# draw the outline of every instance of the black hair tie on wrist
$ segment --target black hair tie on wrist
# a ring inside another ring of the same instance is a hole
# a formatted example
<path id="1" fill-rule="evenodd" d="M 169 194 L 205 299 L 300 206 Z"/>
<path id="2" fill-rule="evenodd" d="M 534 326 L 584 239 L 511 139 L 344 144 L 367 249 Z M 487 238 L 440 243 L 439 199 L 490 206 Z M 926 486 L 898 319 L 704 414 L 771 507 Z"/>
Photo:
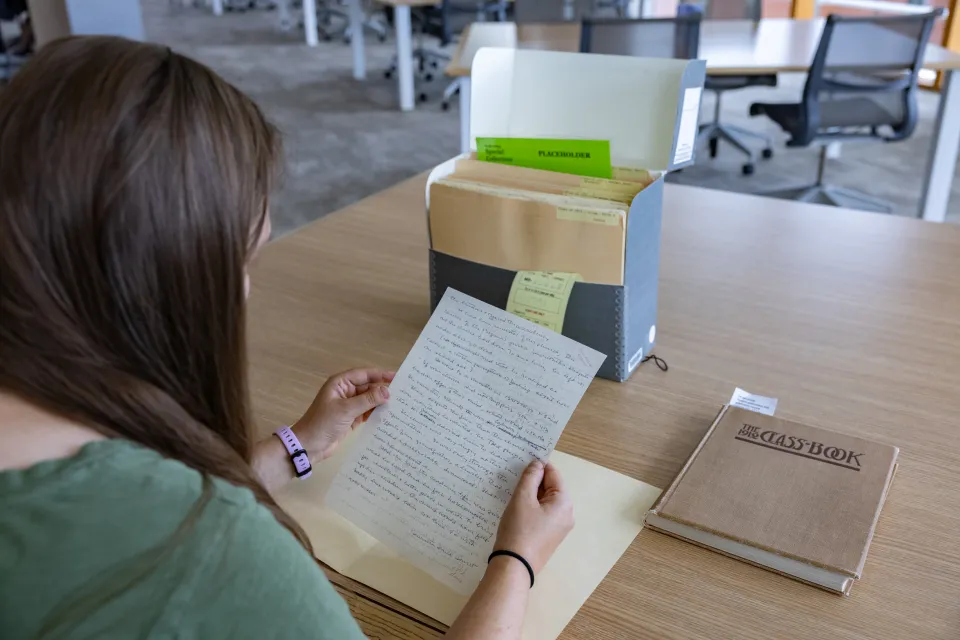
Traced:
<path id="1" fill-rule="evenodd" d="M 520 555 L 512 551 L 506 550 L 494 550 L 488 558 L 488 565 L 494 557 L 501 556 L 506 556 L 514 558 L 521 562 L 528 571 L 530 579 L 530 587 L 534 587 L 534 572 L 528 561 Z"/>

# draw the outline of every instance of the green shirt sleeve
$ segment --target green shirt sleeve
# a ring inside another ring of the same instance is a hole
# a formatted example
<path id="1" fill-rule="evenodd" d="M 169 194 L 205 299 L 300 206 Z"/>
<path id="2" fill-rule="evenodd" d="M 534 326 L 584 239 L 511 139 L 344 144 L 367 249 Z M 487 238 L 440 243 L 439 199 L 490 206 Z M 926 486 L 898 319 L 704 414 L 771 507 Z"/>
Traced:
<path id="1" fill-rule="evenodd" d="M 183 603 L 184 618 L 177 625 L 181 633 L 186 626 L 195 631 L 197 638 L 278 638 L 330 640 L 351 640 L 365 637 L 352 617 L 346 604 L 327 579 L 317 563 L 288 531 L 279 524 L 268 510 L 256 503 L 250 508 L 229 505 L 214 517 L 220 524 L 219 535 L 208 541 L 216 546 L 206 551 L 207 561 L 202 571 L 197 571 L 193 590 L 181 595 L 190 599 Z"/>
<path id="2" fill-rule="evenodd" d="M 326 578 L 316 561 L 248 490 L 214 479 L 202 510 L 193 510 L 204 491 L 202 475 L 182 464 L 130 443 L 114 440 L 91 443 L 73 458 L 44 462 L 25 470 L 0 472 L 0 638 L 132 638 L 200 640 L 239 639 L 356 640 L 364 637 L 345 603 Z"/>

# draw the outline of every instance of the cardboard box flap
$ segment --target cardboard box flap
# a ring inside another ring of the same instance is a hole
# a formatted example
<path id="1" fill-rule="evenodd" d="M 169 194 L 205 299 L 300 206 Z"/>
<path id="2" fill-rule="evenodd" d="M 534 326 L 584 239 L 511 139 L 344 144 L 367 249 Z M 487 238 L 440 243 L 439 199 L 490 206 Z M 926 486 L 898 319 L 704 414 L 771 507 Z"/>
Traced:
<path id="1" fill-rule="evenodd" d="M 613 165 L 657 170 L 679 168 L 693 163 L 700 103 L 706 72 L 706 61 L 650 58 L 494 48 L 481 48 L 473 59 L 470 144 L 475 151 L 477 137 L 511 137 L 610 140 Z"/>

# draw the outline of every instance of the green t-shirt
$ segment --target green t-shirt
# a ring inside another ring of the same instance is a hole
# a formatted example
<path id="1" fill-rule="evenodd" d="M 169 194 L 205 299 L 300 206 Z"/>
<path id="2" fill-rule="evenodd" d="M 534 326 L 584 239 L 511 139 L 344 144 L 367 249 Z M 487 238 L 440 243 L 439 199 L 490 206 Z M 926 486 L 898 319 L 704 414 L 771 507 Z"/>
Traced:
<path id="1" fill-rule="evenodd" d="M 26 470 L 0 472 L 0 638 L 11 640 L 42 638 L 174 638 L 210 640 L 224 638 L 351 640 L 364 637 L 346 606 L 312 558 L 270 512 L 256 502 L 251 492 L 216 479 L 210 501 L 176 545 L 168 544 L 201 495 L 203 478 L 196 471 L 142 447 L 118 439 L 93 442 L 69 459 L 42 462 Z"/>

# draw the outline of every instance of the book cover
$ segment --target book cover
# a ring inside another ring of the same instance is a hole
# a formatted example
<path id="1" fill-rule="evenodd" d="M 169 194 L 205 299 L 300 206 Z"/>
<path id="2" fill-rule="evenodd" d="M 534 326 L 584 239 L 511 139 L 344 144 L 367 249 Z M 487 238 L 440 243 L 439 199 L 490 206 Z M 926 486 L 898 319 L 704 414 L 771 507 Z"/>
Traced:
<path id="1" fill-rule="evenodd" d="M 670 487 L 663 494 L 650 514 L 772 554 L 777 558 L 793 560 L 859 580 L 878 517 L 895 470 L 899 450 L 895 447 L 726 405 Z M 774 562 L 754 562 L 778 571 Z"/>

